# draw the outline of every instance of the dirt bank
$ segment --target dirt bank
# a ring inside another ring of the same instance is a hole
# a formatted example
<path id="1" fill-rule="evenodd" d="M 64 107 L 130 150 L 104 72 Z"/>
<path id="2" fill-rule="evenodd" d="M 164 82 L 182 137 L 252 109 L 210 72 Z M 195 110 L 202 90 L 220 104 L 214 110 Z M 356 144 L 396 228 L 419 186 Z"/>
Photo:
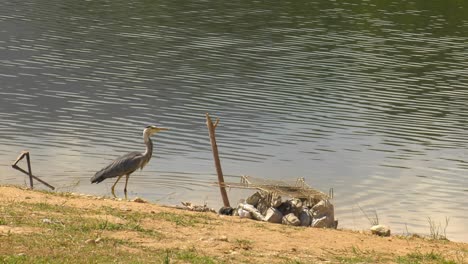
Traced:
<path id="1" fill-rule="evenodd" d="M 0 186 L 0 262 L 62 262 L 85 263 L 95 262 L 194 263 L 466 263 L 468 259 L 468 244 L 414 237 L 378 237 L 365 232 L 294 227 L 260 222 L 235 217 L 221 216 L 211 213 L 199 213 L 164 207 L 156 204 L 117 201 L 100 197 L 74 195 L 65 193 L 52 193 L 33 191 L 11 186 Z"/>

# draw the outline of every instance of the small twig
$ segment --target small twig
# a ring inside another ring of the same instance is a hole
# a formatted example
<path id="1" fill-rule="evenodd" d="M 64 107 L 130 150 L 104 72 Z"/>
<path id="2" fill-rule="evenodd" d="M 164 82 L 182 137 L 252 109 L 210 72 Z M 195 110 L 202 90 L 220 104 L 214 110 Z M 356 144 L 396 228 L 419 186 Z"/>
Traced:
<path id="1" fill-rule="evenodd" d="M 444 231 L 443 229 L 444 234 L 444 238 L 447 238 L 447 233 L 446 231 L 449 224 L 450 218 L 451 217 L 446 217 L 445 222 Z"/>
<path id="2" fill-rule="evenodd" d="M 429 216 L 428 218 L 427 216 L 429 225 L 430 233 L 431 238 L 436 239 L 438 238 L 438 228 L 437 228 L 435 223 Z"/>

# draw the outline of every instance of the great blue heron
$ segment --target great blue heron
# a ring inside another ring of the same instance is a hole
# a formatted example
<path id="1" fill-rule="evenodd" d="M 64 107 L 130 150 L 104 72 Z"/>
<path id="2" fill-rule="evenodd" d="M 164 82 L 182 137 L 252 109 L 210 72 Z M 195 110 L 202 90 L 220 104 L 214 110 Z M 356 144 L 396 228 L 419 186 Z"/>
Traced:
<path id="1" fill-rule="evenodd" d="M 136 152 L 131 152 L 118 158 L 106 167 L 97 172 L 91 179 L 91 183 L 99 183 L 108 178 L 118 177 L 116 181 L 113 185 L 111 189 L 113 196 L 116 197 L 114 190 L 115 186 L 124 175 L 126 176 L 126 179 L 124 191 L 125 195 L 125 199 L 127 199 L 127 186 L 129 177 L 132 173 L 138 169 L 142 169 L 148 163 L 152 156 L 153 150 L 153 145 L 150 137 L 154 134 L 160 131 L 167 130 L 167 128 L 163 128 L 154 126 L 147 126 L 143 131 L 143 138 L 146 145 L 146 150 L 144 153 Z"/>

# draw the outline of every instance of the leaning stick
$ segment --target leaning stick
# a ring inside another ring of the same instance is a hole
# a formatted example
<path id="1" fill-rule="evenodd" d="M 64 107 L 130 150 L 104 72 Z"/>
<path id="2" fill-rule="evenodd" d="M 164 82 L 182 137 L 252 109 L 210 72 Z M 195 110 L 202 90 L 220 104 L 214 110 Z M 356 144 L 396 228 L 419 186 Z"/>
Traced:
<path id="1" fill-rule="evenodd" d="M 209 115 L 209 113 L 206 113 L 206 122 L 209 133 L 210 139 L 213 155 L 215 165 L 218 177 L 218 182 L 220 189 L 221 194 L 223 201 L 224 206 L 226 207 L 230 207 L 230 205 L 225 186 L 223 174 L 219 157 L 217 145 L 215 135 L 215 130 L 219 122 L 219 118 L 218 117 L 214 124 L 213 123 Z"/>
<path id="2" fill-rule="evenodd" d="M 33 188 L 33 178 L 53 190 L 56 188 L 46 182 L 35 176 L 32 173 L 30 161 L 30 156 L 28 151 L 22 151 L 16 160 L 12 165 L 13 168 L 20 171 L 21 172 L 28 175 L 30 179 L 30 186 L 32 190 Z M 25 156 L 26 156 L 28 168 L 28 172 L 17 166 L 17 163 L 22 160 Z"/>
<path id="3" fill-rule="evenodd" d="M 20 171 L 21 172 L 25 174 L 29 175 L 34 179 L 38 181 L 48 187 L 53 190 L 55 190 L 55 187 L 51 185 L 34 175 L 30 174 L 21 168 L 16 165 L 12 165 L 13 168 Z"/>
<path id="4" fill-rule="evenodd" d="M 26 155 L 26 157 L 28 168 L 28 173 L 30 181 L 30 188 L 33 189 L 33 183 L 32 170 L 31 165 L 29 151 Z"/>
<path id="5" fill-rule="evenodd" d="M 29 152 L 27 151 L 22 151 L 16 160 L 12 165 L 12 167 L 16 169 L 21 171 L 29 176 L 30 182 L 30 188 L 33 189 L 33 178 L 31 166 Z M 28 168 L 28 172 L 25 171 L 21 169 L 17 166 L 17 163 L 23 159 L 25 157 L 26 157 Z"/>

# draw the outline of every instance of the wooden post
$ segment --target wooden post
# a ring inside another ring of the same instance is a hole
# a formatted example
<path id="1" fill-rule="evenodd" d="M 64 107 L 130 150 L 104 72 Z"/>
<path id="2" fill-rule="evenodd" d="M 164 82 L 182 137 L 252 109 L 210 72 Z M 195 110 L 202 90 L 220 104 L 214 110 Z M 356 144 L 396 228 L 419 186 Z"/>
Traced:
<path id="1" fill-rule="evenodd" d="M 218 182 L 220 189 L 221 194 L 223 201 L 224 206 L 226 207 L 230 207 L 230 205 L 225 187 L 224 179 L 221 166 L 220 160 L 219 158 L 217 145 L 215 135 L 215 130 L 219 122 L 219 118 L 218 117 L 214 125 L 209 115 L 209 113 L 206 113 L 206 122 L 209 133 L 210 139 L 213 155 L 215 165 L 218 177 Z"/>

